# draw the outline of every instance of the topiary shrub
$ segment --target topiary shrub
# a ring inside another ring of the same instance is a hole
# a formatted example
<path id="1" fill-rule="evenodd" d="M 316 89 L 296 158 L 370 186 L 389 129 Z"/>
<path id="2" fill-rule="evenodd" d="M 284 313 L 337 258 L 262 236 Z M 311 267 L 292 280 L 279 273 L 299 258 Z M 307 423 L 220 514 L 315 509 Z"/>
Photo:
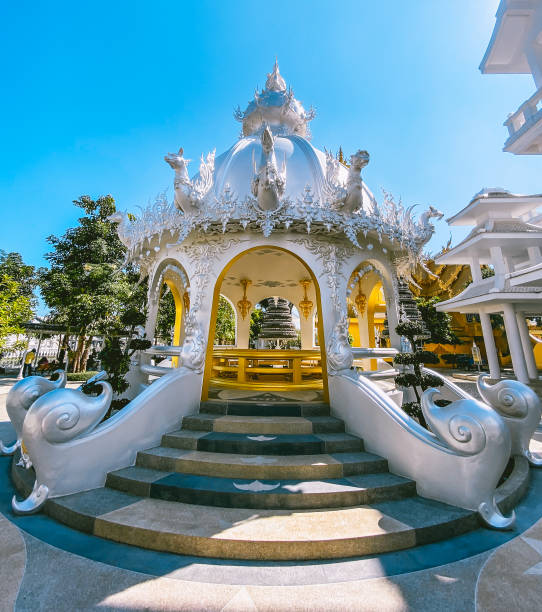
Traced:
<path id="1" fill-rule="evenodd" d="M 419 338 L 423 335 L 424 331 L 420 322 L 402 321 L 396 328 L 396 332 L 407 339 L 412 351 L 405 351 L 395 355 L 394 364 L 401 366 L 402 372 L 395 379 L 397 385 L 412 389 L 417 401 L 405 402 L 402 407 L 407 414 L 418 421 L 424 428 L 428 429 L 421 407 L 421 392 L 431 387 L 438 387 L 443 385 L 442 379 L 434 375 L 422 373 L 422 367 L 426 364 L 439 364 L 439 357 L 430 352 L 418 347 Z"/>

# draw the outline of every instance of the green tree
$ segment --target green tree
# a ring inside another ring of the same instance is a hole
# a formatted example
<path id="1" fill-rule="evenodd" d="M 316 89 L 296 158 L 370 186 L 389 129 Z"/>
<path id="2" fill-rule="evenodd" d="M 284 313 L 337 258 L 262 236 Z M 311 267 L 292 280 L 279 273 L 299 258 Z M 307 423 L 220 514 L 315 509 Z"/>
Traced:
<path id="1" fill-rule="evenodd" d="M 262 326 L 264 309 L 261 304 L 257 304 L 251 313 L 251 317 L 249 331 L 249 346 L 255 349 L 258 338 L 261 332 L 261 328 Z"/>
<path id="2" fill-rule="evenodd" d="M 434 306 L 441 301 L 440 297 L 420 297 L 415 299 L 420 314 L 430 334 L 429 342 L 436 343 L 461 344 L 460 340 L 451 328 L 452 316 L 445 312 L 438 312 Z"/>
<path id="3" fill-rule="evenodd" d="M 5 348 L 7 339 L 10 335 L 23 334 L 25 330 L 22 325 L 32 317 L 31 297 L 23 294 L 20 284 L 6 273 L 3 273 L 0 277 L 0 349 Z M 22 348 L 25 342 L 19 342 L 12 345 L 15 348 Z"/>
<path id="4" fill-rule="evenodd" d="M 162 288 L 162 294 L 160 300 L 155 331 L 156 336 L 163 340 L 167 345 L 172 343 L 176 314 L 176 308 L 173 294 L 168 290 L 166 284 Z"/>
<path id="5" fill-rule="evenodd" d="M 219 300 L 216 323 L 214 344 L 223 345 L 235 343 L 235 314 L 231 305 L 223 296 L 219 296 Z"/>
<path id="6" fill-rule="evenodd" d="M 130 304 L 138 278 L 135 270 L 123 266 L 125 249 L 117 235 L 116 226 L 106 218 L 116 210 L 113 196 L 107 195 L 94 200 L 88 196 L 83 196 L 73 203 L 86 213 L 79 219 L 76 227 L 68 229 L 61 237 L 49 236 L 48 241 L 54 249 L 45 256 L 51 267 L 40 272 L 40 287 L 45 301 L 51 310 L 55 320 L 77 336 L 78 341 L 73 363 L 73 371 L 81 371 L 85 369 L 92 336 L 102 332 L 118 322 L 120 316 Z"/>
<path id="7" fill-rule="evenodd" d="M 396 384 L 413 390 L 416 401 L 403 403 L 402 409 L 410 416 L 417 419 L 421 425 L 427 429 L 427 425 L 421 409 L 421 393 L 430 387 L 436 387 L 444 385 L 441 379 L 433 375 L 422 373 L 423 364 L 431 364 L 438 363 L 438 357 L 427 351 L 421 350 L 418 345 L 419 339 L 424 333 L 421 323 L 410 321 L 403 321 L 396 328 L 396 333 L 407 339 L 413 351 L 398 353 L 394 359 L 394 364 L 402 366 L 403 370 L 395 379 Z"/>
<path id="8" fill-rule="evenodd" d="M 32 308 L 35 308 L 36 302 L 36 297 L 34 293 L 39 281 L 39 272 L 32 266 L 24 263 L 21 255 L 16 252 L 7 252 L 0 249 L 0 278 L 5 274 L 18 283 L 18 287 L 19 294 L 27 297 L 31 299 Z"/>
<path id="9" fill-rule="evenodd" d="M 125 378 L 130 368 L 131 358 L 136 351 L 151 348 L 151 341 L 137 337 L 137 328 L 144 325 L 146 318 L 145 313 L 140 306 L 140 302 L 144 295 L 142 291 L 135 290 L 132 295 L 125 309 L 119 316 L 117 320 L 110 322 L 104 342 L 104 347 L 99 354 L 102 366 L 108 375 L 106 380 L 110 383 L 114 392 L 120 396 L 129 386 Z M 129 401 L 125 399 L 114 399 L 106 416 L 110 415 L 111 411 L 116 408 L 122 408 Z M 86 393 L 95 391 L 95 385 L 87 385 Z"/>

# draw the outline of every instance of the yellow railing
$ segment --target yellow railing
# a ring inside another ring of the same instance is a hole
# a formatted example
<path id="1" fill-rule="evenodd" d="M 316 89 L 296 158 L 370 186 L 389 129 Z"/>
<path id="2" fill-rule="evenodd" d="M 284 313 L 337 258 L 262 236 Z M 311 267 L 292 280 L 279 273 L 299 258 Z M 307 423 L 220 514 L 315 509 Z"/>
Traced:
<path id="1" fill-rule="evenodd" d="M 233 349 L 213 349 L 210 384 L 215 386 L 232 387 L 240 389 L 276 390 L 323 389 L 323 383 L 320 350 L 265 350 Z"/>

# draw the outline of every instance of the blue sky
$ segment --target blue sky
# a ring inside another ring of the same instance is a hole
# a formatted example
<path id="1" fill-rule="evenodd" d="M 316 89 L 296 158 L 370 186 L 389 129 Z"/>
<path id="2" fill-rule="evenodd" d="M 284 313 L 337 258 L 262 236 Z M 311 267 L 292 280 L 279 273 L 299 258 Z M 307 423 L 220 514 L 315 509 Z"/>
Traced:
<path id="1" fill-rule="evenodd" d="M 28 263 L 43 266 L 48 234 L 60 234 L 76 221 L 79 211 L 70 202 L 79 196 L 112 193 L 121 209 L 135 210 L 168 186 L 172 194 L 172 173 L 162 157 L 182 145 L 190 159 L 216 147 L 218 155 L 236 140 L 240 127 L 231 115 L 235 106 L 245 107 L 257 86 L 262 87 L 277 55 L 283 76 L 306 107 L 314 105 L 318 115 L 312 123 L 313 144 L 336 151 L 341 144 L 346 154 L 365 147 L 372 156 L 363 178 L 379 198 L 382 187 L 409 204 L 435 205 L 449 216 L 465 204 L 482 186 L 501 186 L 520 193 L 540 193 L 540 157 L 518 157 L 501 152 L 507 131 L 501 124 L 535 89 L 530 75 L 481 76 L 478 67 L 492 32 L 498 0 L 390 0 L 386 2 L 343 0 L 337 4 L 324 0 L 257 2 L 234 1 L 162 2 L 37 2 L 22 0 L 1 5 L 0 28 L 2 146 L 0 150 L 0 249 L 20 251 Z M 442 221 L 430 246 L 435 251 L 449 238 L 450 228 Z"/>

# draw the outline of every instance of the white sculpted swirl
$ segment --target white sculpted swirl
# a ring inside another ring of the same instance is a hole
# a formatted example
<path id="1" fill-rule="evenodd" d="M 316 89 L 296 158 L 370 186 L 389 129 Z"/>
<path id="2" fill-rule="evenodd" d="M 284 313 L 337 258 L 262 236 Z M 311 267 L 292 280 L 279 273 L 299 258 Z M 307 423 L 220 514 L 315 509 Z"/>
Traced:
<path id="1" fill-rule="evenodd" d="M 542 405 L 536 392 L 526 385 L 516 380 L 502 380 L 493 385 L 488 385 L 486 375 L 480 375 L 477 382 L 478 390 L 484 401 L 500 414 L 510 431 L 512 439 L 512 454 L 526 457 L 530 464 L 537 467 L 542 466 L 542 457 L 533 453 L 529 449 L 531 439 L 539 424 L 542 412 Z"/>

